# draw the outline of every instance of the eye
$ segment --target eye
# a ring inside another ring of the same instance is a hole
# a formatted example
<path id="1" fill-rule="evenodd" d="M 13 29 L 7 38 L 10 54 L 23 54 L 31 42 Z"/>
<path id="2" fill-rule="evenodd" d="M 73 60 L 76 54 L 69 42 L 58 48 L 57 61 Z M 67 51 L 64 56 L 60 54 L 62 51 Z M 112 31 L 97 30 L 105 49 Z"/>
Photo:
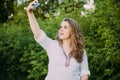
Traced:
<path id="1" fill-rule="evenodd" d="M 62 28 L 62 26 L 59 26 L 58 29 Z"/>
<path id="2" fill-rule="evenodd" d="M 65 26 L 63 27 L 66 29 L 69 27 Z"/>

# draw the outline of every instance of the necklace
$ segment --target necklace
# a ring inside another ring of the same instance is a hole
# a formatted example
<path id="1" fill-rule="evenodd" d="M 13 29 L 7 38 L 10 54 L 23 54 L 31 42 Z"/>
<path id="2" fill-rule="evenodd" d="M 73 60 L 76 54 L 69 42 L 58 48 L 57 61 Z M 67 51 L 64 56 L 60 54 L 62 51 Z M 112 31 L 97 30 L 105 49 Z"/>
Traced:
<path id="1" fill-rule="evenodd" d="M 70 64 L 70 57 L 66 55 L 66 54 L 63 48 L 62 49 L 62 50 L 66 58 L 65 65 L 67 68 Z"/>

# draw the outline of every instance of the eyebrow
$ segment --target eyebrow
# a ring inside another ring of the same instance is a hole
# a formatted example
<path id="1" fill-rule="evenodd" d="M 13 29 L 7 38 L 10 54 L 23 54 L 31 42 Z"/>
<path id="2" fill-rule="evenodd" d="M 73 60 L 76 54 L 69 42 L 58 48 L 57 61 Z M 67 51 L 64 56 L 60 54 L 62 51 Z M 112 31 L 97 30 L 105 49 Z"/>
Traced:
<path id="1" fill-rule="evenodd" d="M 61 25 L 57 28 L 60 29 L 62 26 Z"/>

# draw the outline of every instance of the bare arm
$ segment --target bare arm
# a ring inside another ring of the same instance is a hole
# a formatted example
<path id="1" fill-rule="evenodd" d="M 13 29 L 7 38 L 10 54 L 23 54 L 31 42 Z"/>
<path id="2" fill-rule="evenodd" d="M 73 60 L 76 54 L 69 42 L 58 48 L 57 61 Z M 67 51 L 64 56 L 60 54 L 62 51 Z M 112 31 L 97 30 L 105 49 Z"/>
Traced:
<path id="1" fill-rule="evenodd" d="M 27 13 L 30 25 L 32 31 L 36 38 L 40 37 L 42 32 L 36 19 L 33 13 L 33 10 L 35 10 L 32 5 L 33 4 L 38 0 L 35 0 L 29 4 L 26 11 L 27 11 Z"/>
<path id="2" fill-rule="evenodd" d="M 88 75 L 84 75 L 80 77 L 82 78 L 79 80 L 88 80 L 89 76 Z"/>

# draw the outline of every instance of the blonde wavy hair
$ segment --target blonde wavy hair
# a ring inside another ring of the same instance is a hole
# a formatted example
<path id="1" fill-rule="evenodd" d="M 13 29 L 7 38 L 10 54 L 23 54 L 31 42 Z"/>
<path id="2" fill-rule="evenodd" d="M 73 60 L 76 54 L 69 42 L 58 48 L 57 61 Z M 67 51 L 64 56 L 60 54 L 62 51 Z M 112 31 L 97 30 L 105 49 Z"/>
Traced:
<path id="1" fill-rule="evenodd" d="M 70 45 L 72 49 L 72 50 L 69 54 L 70 57 L 74 57 L 79 64 L 80 62 L 81 64 L 84 50 L 84 40 L 81 29 L 80 30 L 80 26 L 74 19 L 70 18 L 65 18 L 62 20 L 68 22 L 71 28 L 71 31 L 70 36 L 71 34 L 70 41 Z M 58 34 L 57 37 L 56 37 L 60 44 L 62 44 L 62 40 L 59 39 Z"/>

